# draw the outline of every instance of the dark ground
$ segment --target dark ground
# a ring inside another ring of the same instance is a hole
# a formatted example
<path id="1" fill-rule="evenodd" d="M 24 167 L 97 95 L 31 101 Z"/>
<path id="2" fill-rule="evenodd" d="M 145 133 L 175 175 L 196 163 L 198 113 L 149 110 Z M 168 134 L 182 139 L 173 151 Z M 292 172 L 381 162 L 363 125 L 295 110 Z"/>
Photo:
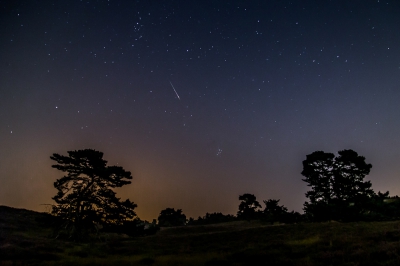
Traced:
<path id="1" fill-rule="evenodd" d="M 98 237 L 83 243 L 78 243 L 54 239 L 52 227 L 55 223 L 54 217 L 48 214 L 0 206 L 0 265 L 116 265 L 278 265 L 400 265 L 400 221 L 387 222 L 329 223 L 306 223 L 290 225 L 271 225 L 256 221 L 247 222 L 245 221 L 203 226 L 192 226 L 164 228 L 154 236 L 131 238 L 123 235 L 111 234 L 102 234 L 99 241 Z"/>

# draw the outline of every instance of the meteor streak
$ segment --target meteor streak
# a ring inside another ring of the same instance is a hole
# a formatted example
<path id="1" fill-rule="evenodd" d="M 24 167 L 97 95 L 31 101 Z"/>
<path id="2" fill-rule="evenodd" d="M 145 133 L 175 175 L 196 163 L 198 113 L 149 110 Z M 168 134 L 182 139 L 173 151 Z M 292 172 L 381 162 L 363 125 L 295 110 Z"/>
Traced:
<path id="1" fill-rule="evenodd" d="M 170 83 L 178 99 L 180 100 L 180 98 L 172 83 L 170 80 Z"/>

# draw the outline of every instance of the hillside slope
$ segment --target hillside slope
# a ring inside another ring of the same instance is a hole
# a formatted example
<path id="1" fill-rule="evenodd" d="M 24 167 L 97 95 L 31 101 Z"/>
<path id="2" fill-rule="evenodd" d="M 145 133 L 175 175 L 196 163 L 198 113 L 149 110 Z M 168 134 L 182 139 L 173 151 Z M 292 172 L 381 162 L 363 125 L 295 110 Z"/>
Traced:
<path id="1" fill-rule="evenodd" d="M 257 265 L 261 261 L 263 265 L 400 265 L 400 222 L 342 223 L 310 223 L 273 226 L 256 221 L 249 222 L 241 221 L 214 225 L 165 228 L 155 235 L 145 237 L 131 238 L 122 235 L 104 234 L 98 239 L 85 243 L 76 243 L 53 239 L 51 225 L 55 222 L 51 215 L 26 210 L 0 206 L 0 265 L 22 264 L 61 265 L 205 265 Z"/>

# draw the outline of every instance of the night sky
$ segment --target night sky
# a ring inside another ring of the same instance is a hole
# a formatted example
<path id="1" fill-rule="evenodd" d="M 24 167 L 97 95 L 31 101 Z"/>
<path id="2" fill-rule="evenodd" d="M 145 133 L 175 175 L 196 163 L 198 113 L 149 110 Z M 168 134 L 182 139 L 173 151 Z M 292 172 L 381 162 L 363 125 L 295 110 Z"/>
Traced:
<path id="1" fill-rule="evenodd" d="M 160 211 L 168 207 L 182 209 L 187 216 L 196 218 L 212 212 L 236 214 L 239 203 L 238 196 L 247 192 L 256 195 L 258 200 L 277 199 L 290 210 L 302 212 L 307 184 L 301 180 L 302 162 L 308 154 L 318 150 L 335 153 L 344 149 L 353 149 L 374 166 L 367 178 L 375 191 L 389 191 L 392 196 L 400 193 L 400 0 L 310 1 L 227 1 L 125 1 L 121 0 L 73 1 L 32 0 L 28 1 L 0 1 L 0 205 L 43 211 L 57 192 L 52 183 L 64 174 L 50 167 L 54 162 L 49 157 L 54 153 L 67 155 L 67 151 L 89 148 L 102 151 L 109 165 L 119 165 L 133 174 L 132 184 L 118 190 L 117 196 L 130 199 L 138 204 L 137 213 L 140 218 L 150 220 L 157 217 Z"/>

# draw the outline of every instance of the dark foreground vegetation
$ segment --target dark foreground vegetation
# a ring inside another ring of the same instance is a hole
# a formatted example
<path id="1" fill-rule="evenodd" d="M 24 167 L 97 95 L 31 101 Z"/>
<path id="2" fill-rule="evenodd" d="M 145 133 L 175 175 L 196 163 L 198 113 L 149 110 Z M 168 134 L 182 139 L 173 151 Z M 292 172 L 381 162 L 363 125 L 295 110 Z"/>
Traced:
<path id="1" fill-rule="evenodd" d="M 258 221 L 236 221 L 211 225 L 201 225 L 163 228 L 155 235 L 132 238 L 122 234 L 108 233 L 101 233 L 98 240 L 79 242 L 53 239 L 51 226 L 54 217 L 46 214 L 0 206 L 0 265 L 26 265 L 30 264 L 51 265 L 400 265 L 400 221 L 340 223 L 336 222 L 314 223 L 302 223 L 285 225 L 265 223 Z"/>
<path id="2" fill-rule="evenodd" d="M 365 158 L 350 150 L 339 151 L 338 156 L 320 151 L 309 154 L 303 162 L 303 179 L 311 189 L 305 194 L 308 199 L 304 204 L 304 214 L 288 210 L 278 199 L 263 200 L 264 209 L 254 194 L 246 193 L 239 196 L 239 209 L 236 216 L 219 213 L 208 213 L 202 217 L 188 219 L 181 209 L 167 208 L 161 211 L 157 219 L 150 222 L 140 220 L 135 213 L 136 204 L 128 199 L 122 200 L 116 196 L 114 189 L 131 183 L 131 173 L 120 166 L 108 166 L 102 152 L 88 149 L 67 152 L 69 156 L 54 154 L 50 158 L 57 163 L 52 166 L 66 174 L 53 183 L 58 193 L 52 198 L 55 202 L 49 214 L 0 206 L 0 265 L 25 265 L 29 264 L 52 265 L 339 265 L 400 265 L 400 200 L 398 196 L 390 197 L 388 192 L 373 192 L 371 181 L 363 180 L 373 166 L 365 162 Z"/>

